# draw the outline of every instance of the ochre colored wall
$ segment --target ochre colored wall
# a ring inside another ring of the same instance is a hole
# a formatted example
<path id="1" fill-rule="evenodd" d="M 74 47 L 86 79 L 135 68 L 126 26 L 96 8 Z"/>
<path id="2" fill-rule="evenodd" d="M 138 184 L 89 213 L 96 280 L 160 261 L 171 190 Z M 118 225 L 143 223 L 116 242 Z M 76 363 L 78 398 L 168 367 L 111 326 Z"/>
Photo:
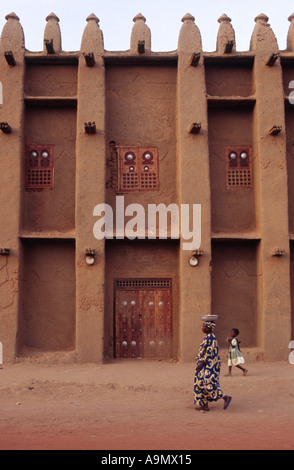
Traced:
<path id="1" fill-rule="evenodd" d="M 287 160 L 288 182 L 288 190 L 289 212 L 289 229 L 290 233 L 294 233 L 294 179 L 290 176 L 294 174 L 294 141 L 293 137 L 294 127 L 294 110 L 290 105 L 286 110 L 285 118 L 286 122 L 287 136 Z M 294 70 L 293 75 L 294 77 Z"/>
<path id="2" fill-rule="evenodd" d="M 33 350 L 50 352 L 71 350 L 75 348 L 75 317 L 76 313 L 75 306 L 75 250 L 74 241 L 46 240 L 23 240 L 24 260 L 21 286 L 22 292 L 22 314 L 20 318 L 18 340 L 20 354 L 26 354 L 28 348 Z"/>
<path id="3" fill-rule="evenodd" d="M 75 97 L 77 93 L 77 67 L 73 65 L 59 66 L 49 64 L 44 65 L 32 64 L 27 65 L 26 69 L 25 86 L 25 92 L 27 96 L 40 97 Z"/>
<path id="4" fill-rule="evenodd" d="M 230 64 L 225 66 L 221 63 L 216 64 L 207 64 L 205 70 L 207 94 L 211 96 L 234 96 L 247 97 L 253 95 L 252 64 L 243 65 L 241 64 L 236 65 L 234 64 Z"/>
<path id="5" fill-rule="evenodd" d="M 159 156 L 159 191 L 146 191 L 124 194 L 126 205 L 135 202 L 141 204 L 145 207 L 149 203 L 166 203 L 177 202 L 176 156 L 177 147 L 176 138 L 176 67 L 156 67 L 156 74 L 154 67 L 142 66 L 110 66 L 106 67 L 106 142 L 113 141 L 118 145 L 133 145 L 141 147 L 157 147 Z M 114 206 L 116 191 L 108 190 L 106 194 L 108 203 Z"/>
<path id="6" fill-rule="evenodd" d="M 213 233 L 249 233 L 255 230 L 256 226 L 254 190 L 254 175 L 253 178 L 253 188 L 233 188 L 227 189 L 226 180 L 226 162 L 227 156 L 225 150 L 227 146 L 247 146 L 252 147 L 252 110 L 246 108 L 242 109 L 233 107 L 217 107 L 209 109 L 209 137 L 210 159 L 211 190 L 212 210 L 212 229 Z"/>
<path id="7" fill-rule="evenodd" d="M 29 231 L 44 231 L 53 230 L 66 232 L 74 229 L 75 225 L 75 182 L 76 166 L 75 147 L 76 125 L 76 108 L 46 108 L 38 106 L 27 106 L 25 116 L 25 128 L 26 144 L 53 145 L 54 184 L 54 189 L 46 189 L 39 191 L 26 191 L 24 194 L 24 212 L 23 229 Z"/>
<path id="8" fill-rule="evenodd" d="M 240 241 L 217 241 L 213 243 L 212 254 L 212 311 L 219 315 L 219 319 L 217 329 L 218 340 L 221 347 L 226 347 L 226 339 L 230 334 L 232 328 L 238 328 L 240 332 L 240 340 L 242 337 L 242 346 L 251 347 L 255 347 L 258 345 L 257 330 L 257 319 L 258 315 L 257 302 L 257 279 L 260 274 L 257 267 L 257 246 L 256 242 Z"/>

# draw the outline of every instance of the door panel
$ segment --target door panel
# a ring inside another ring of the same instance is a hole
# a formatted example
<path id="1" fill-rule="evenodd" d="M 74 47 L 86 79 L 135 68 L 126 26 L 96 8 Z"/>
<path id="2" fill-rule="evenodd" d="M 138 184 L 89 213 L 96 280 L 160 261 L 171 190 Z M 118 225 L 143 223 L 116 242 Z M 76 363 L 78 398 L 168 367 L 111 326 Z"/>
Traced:
<path id="1" fill-rule="evenodd" d="M 168 358 L 172 357 L 172 319 L 171 296 L 171 288 L 146 288 L 127 289 L 116 289 L 115 296 L 115 357 L 135 358 L 137 357 L 152 358 Z"/>
<path id="2" fill-rule="evenodd" d="M 143 307 L 143 345 L 144 357 L 165 358 L 171 357 L 172 353 L 172 346 L 171 301 L 171 291 L 157 289 L 155 290 L 150 290 L 143 293 L 144 297 Z"/>
<path id="3" fill-rule="evenodd" d="M 116 357 L 142 357 L 142 337 L 141 318 L 140 311 L 141 313 L 139 291 L 133 290 L 118 290 L 116 293 L 116 305 L 115 312 L 116 324 L 115 322 L 116 330 Z"/>

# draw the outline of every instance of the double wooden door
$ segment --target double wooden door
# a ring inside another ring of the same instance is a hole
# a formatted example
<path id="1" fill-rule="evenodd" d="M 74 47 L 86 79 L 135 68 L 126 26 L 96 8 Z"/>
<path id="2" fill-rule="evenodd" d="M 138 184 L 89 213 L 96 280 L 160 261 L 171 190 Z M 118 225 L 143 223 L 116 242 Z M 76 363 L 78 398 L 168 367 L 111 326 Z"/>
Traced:
<path id="1" fill-rule="evenodd" d="M 171 280 L 129 280 L 127 281 L 120 281 L 116 284 L 115 295 L 115 356 L 118 358 L 168 358 L 172 357 L 172 313 L 171 290 Z"/>

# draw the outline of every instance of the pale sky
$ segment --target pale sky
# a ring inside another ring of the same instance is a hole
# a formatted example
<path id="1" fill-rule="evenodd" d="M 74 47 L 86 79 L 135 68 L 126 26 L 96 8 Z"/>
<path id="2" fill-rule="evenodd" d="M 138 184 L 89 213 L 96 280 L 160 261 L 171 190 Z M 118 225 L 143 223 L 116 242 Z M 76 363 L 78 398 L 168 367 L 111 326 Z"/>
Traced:
<path id="1" fill-rule="evenodd" d="M 165 52 L 177 49 L 178 36 L 182 24 L 181 19 L 187 13 L 191 13 L 195 18 L 195 22 L 200 29 L 204 51 L 209 52 L 216 50 L 216 40 L 219 24 L 217 20 L 224 12 L 230 17 L 236 34 L 236 46 L 238 51 L 248 51 L 251 35 L 255 25 L 254 18 L 261 13 L 265 13 L 269 18 L 269 22 L 276 36 L 281 50 L 286 49 L 286 41 L 289 25 L 288 16 L 294 12 L 294 0 L 288 0 L 214 0 L 77 0 L 8 0 L 0 0 L 0 32 L 6 22 L 5 17 L 8 13 L 13 12 L 17 14 L 24 30 L 26 50 L 35 51 L 43 51 L 43 36 L 46 23 L 46 16 L 53 12 L 59 17 L 62 36 L 62 47 L 64 51 L 79 51 L 83 32 L 87 23 L 86 19 L 89 14 L 94 13 L 100 20 L 99 26 L 103 32 L 105 49 L 111 51 L 119 51 L 128 50 L 130 46 L 130 39 L 134 16 L 139 13 L 143 14 L 151 31 L 152 51 L 157 52 Z"/>

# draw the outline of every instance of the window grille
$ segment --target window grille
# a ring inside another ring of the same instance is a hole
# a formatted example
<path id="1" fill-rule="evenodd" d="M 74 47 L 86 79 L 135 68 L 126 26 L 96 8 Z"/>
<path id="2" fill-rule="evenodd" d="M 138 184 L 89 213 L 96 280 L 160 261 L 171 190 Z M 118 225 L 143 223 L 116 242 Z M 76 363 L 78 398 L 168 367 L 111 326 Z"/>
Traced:
<path id="1" fill-rule="evenodd" d="M 132 288 L 170 288 L 171 286 L 171 279 L 165 279 L 120 279 L 115 281 L 115 287 L 119 289 L 119 288 L 123 289 Z"/>
<path id="2" fill-rule="evenodd" d="M 131 191 L 154 190 L 159 189 L 158 164 L 158 153 L 157 148 L 142 148 L 136 147 L 118 146 L 119 156 L 119 191 Z"/>
<path id="3" fill-rule="evenodd" d="M 251 188 L 253 181 L 252 168 L 252 164 L 251 147 L 226 147 L 226 181 L 228 189 L 241 188 Z"/>
<path id="4" fill-rule="evenodd" d="M 26 151 L 25 186 L 26 190 L 34 190 L 48 188 L 53 188 L 54 179 L 53 166 L 53 147 L 49 145 L 48 146 L 40 145 L 34 145 L 30 146 L 27 146 Z"/>

